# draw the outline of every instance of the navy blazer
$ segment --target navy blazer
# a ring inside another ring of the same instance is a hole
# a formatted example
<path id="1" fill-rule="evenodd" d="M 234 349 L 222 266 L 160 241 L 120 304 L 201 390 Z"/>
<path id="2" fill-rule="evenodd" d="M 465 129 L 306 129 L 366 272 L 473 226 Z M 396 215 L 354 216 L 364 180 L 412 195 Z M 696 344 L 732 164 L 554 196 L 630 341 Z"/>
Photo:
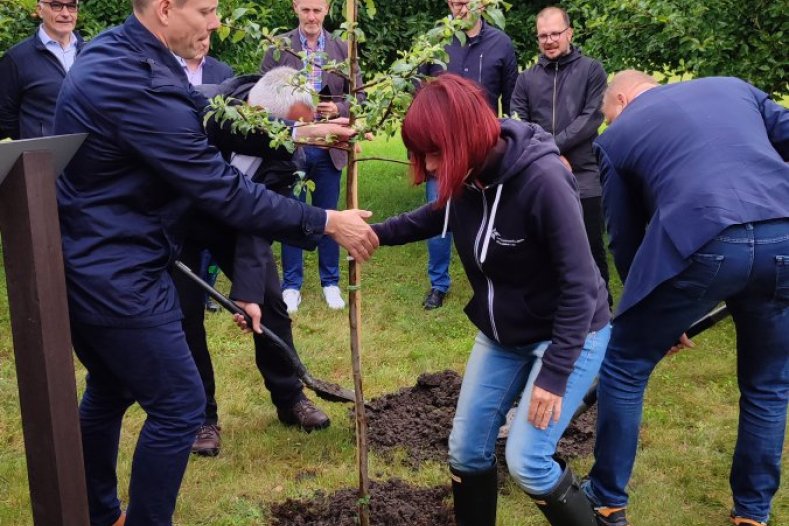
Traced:
<path id="1" fill-rule="evenodd" d="M 736 78 L 705 78 L 653 88 L 639 95 L 594 143 L 601 169 L 604 206 L 615 264 L 624 283 L 624 291 L 617 311 L 621 314 L 644 298 L 658 285 L 676 275 L 690 264 L 690 257 L 725 228 L 731 225 L 789 217 L 789 111 L 769 99 L 767 94 Z"/>
<path id="2" fill-rule="evenodd" d="M 7 51 L 0 61 L 0 138 L 24 139 L 51 135 L 55 105 L 66 71 L 56 57 L 48 50 L 37 34 L 40 28 L 36 27 L 35 34 L 20 42 Z M 77 53 L 79 54 L 84 44 L 82 37 L 75 33 L 77 40 Z"/>
<path id="3" fill-rule="evenodd" d="M 224 161 L 218 149 L 211 144 L 202 123 L 207 100 L 193 89 L 175 56 L 132 15 L 120 26 L 102 33 L 87 46 L 63 83 L 55 112 L 55 133 L 89 133 L 87 138 L 56 183 L 71 320 L 85 324 L 120 327 L 146 327 L 181 319 L 176 291 L 167 271 L 179 252 L 184 230 L 183 214 L 192 204 L 235 229 L 283 240 L 289 243 L 314 246 L 322 236 L 327 213 L 268 191 L 262 186 L 253 183 Z M 267 156 L 277 154 L 268 147 L 269 137 L 261 137 L 251 153 L 239 145 L 225 145 L 228 150 Z"/>
<path id="4" fill-rule="evenodd" d="M 333 97 L 333 102 L 337 105 L 340 117 L 348 117 L 350 106 L 347 96 L 350 92 L 350 84 L 346 78 L 332 72 L 322 71 L 322 86 L 327 86 Z M 268 47 L 261 65 L 261 75 L 278 66 L 288 66 L 300 71 L 304 66 L 302 59 L 290 53 L 280 52 L 279 60 L 274 58 L 274 47 Z M 348 56 L 348 50 L 347 43 L 324 29 L 325 45 L 325 52 L 329 60 L 340 62 L 347 60 Z M 292 51 L 299 53 L 303 51 L 298 28 L 280 35 L 282 39 L 289 40 Z M 330 149 L 330 156 L 336 169 L 341 170 L 347 163 L 347 155 L 344 151 L 337 149 Z M 361 70 L 358 68 L 356 79 L 357 86 L 362 86 Z M 356 98 L 360 103 L 364 101 L 366 95 L 362 92 L 358 92 Z"/>
<path id="5" fill-rule="evenodd" d="M 203 84 L 220 84 L 225 80 L 234 76 L 234 73 L 232 69 L 229 65 L 210 56 L 206 56 L 203 68 L 202 76 Z"/>

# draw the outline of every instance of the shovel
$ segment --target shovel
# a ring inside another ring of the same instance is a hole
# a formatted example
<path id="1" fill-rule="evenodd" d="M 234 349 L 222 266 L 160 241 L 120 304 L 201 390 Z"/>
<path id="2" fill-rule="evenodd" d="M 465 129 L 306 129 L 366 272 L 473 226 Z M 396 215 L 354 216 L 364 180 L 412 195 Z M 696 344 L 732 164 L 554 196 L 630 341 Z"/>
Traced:
<path id="1" fill-rule="evenodd" d="M 700 319 L 695 322 L 687 329 L 686 334 L 688 338 L 694 337 L 729 316 L 730 313 L 725 304 L 716 308 Z M 584 396 L 582 401 L 576 410 L 571 421 L 574 421 L 596 403 L 597 399 L 597 390 L 598 380 L 596 378 L 591 387 Z"/>
<path id="2" fill-rule="evenodd" d="M 315 392 L 317 396 L 330 402 L 348 402 L 355 403 L 355 396 L 354 392 L 332 383 L 313 378 L 308 372 L 294 348 L 287 343 L 265 326 L 261 326 L 264 335 L 276 344 L 292 365 L 297 375 L 307 388 Z M 175 261 L 174 266 L 181 272 L 197 284 L 225 309 L 234 314 L 238 314 L 244 317 L 248 328 L 252 328 L 252 320 L 245 311 L 198 276 L 180 261 Z"/>

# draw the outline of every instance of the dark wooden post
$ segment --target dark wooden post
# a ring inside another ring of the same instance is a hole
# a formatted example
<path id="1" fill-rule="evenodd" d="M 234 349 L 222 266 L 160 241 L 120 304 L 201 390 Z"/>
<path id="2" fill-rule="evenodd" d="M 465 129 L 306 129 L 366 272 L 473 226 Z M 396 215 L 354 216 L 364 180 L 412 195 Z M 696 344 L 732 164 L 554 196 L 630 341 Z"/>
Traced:
<path id="1" fill-rule="evenodd" d="M 84 470 L 77 407 L 77 397 L 68 316 L 60 233 L 55 194 L 55 178 L 52 154 L 48 150 L 22 153 L 0 188 L 0 222 L 24 437 L 33 517 L 35 526 L 85 526 L 89 524 Z"/>

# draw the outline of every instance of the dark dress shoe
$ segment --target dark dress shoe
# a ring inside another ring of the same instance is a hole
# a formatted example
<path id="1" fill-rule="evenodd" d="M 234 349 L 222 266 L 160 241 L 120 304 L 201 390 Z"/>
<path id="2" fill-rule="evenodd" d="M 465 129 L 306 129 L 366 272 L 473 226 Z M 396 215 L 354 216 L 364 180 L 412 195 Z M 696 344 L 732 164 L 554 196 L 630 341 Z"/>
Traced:
<path id="1" fill-rule="evenodd" d="M 192 453 L 196 455 L 213 457 L 219 454 L 221 442 L 220 434 L 221 428 L 216 425 L 202 425 L 197 434 L 191 450 Z"/>
<path id="2" fill-rule="evenodd" d="M 429 310 L 440 308 L 443 304 L 444 299 L 447 293 L 434 288 L 428 292 L 423 304 L 424 309 Z"/>
<path id="3" fill-rule="evenodd" d="M 213 313 L 217 312 L 221 310 L 221 306 L 212 299 L 208 299 L 206 303 L 206 310 Z"/>
<path id="4" fill-rule="evenodd" d="M 277 408 L 278 419 L 284 424 L 291 426 L 298 426 L 308 433 L 314 430 L 323 429 L 329 427 L 330 423 L 329 417 L 310 400 L 306 398 L 300 400 L 290 407 L 285 409 Z"/>

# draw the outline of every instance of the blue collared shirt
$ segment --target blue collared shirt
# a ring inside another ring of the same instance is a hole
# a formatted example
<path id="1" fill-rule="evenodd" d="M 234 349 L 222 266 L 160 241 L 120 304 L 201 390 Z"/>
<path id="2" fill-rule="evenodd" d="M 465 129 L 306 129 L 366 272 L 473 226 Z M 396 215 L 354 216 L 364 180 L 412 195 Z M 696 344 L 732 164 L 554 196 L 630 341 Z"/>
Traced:
<path id="1" fill-rule="evenodd" d="M 186 61 L 181 57 L 174 54 L 180 65 L 181 65 L 186 76 L 191 85 L 196 86 L 203 84 L 203 69 L 205 62 L 205 57 L 203 57 L 199 65 L 195 71 L 191 71 L 188 66 Z"/>
<path id="2" fill-rule="evenodd" d="M 77 50 L 77 39 L 73 31 L 70 35 L 70 42 L 64 49 L 60 43 L 52 39 L 45 31 L 42 23 L 39 27 L 38 36 L 49 52 L 52 53 L 62 66 L 67 73 L 75 61 Z"/>

